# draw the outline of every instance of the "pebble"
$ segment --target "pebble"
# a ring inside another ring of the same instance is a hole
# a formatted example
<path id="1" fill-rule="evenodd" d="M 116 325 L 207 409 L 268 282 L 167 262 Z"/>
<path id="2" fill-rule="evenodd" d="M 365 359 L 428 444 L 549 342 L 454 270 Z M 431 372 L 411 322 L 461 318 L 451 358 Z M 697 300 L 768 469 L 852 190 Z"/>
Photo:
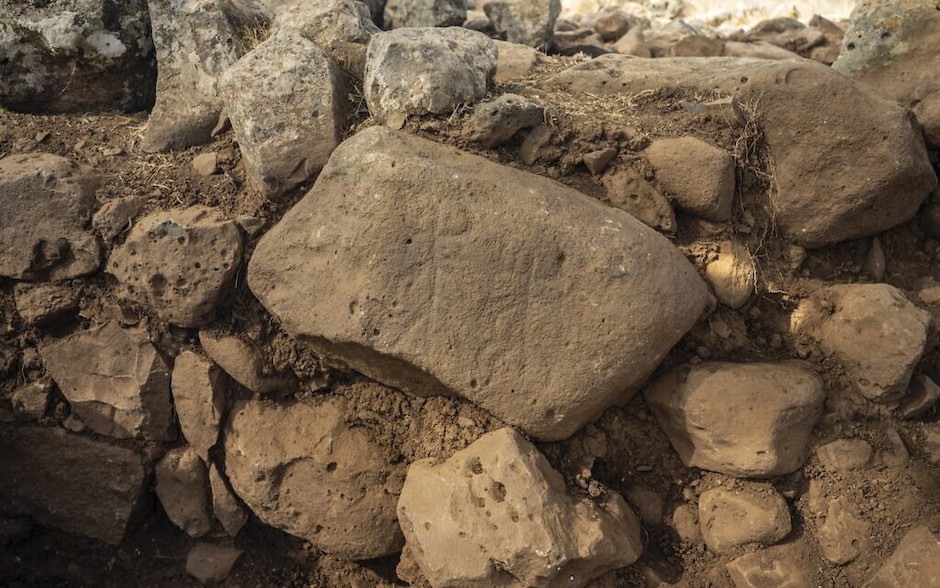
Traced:
<path id="1" fill-rule="evenodd" d="M 239 549 L 205 542 L 198 542 L 189 552 L 186 559 L 186 571 L 203 583 L 221 582 L 227 579 L 243 552 Z"/>
<path id="2" fill-rule="evenodd" d="M 823 466 L 830 470 L 839 471 L 846 471 L 862 469 L 870 464 L 873 456 L 873 449 L 869 443 L 860 439 L 841 439 L 826 444 L 817 448 L 816 453 Z"/>

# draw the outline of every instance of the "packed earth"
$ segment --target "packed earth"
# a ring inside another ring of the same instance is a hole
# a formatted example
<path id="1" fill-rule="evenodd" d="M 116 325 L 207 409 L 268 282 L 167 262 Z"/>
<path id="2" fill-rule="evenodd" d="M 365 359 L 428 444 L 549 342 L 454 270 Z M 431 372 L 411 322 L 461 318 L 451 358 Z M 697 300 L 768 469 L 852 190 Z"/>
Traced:
<path id="1" fill-rule="evenodd" d="M 846 15 L 807 14 L 793 8 L 741 26 L 754 13 L 708 12 L 675 0 L 285 0 L 5 0 L 0 1 L 0 580 L 3 586 L 433 587 L 915 588 L 940 586 L 940 7 L 936 0 L 862 0 Z"/>

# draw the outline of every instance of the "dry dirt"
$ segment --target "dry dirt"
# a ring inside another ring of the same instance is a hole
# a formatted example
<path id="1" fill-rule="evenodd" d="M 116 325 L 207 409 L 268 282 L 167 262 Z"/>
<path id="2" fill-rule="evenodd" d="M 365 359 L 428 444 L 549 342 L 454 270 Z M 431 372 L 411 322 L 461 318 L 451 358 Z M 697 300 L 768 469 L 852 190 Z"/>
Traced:
<path id="1" fill-rule="evenodd" d="M 794 529 L 789 539 L 812 535 L 805 494 L 810 478 L 853 499 L 873 526 L 874 547 L 867 557 L 845 567 L 832 566 L 821 557 L 812 540 L 800 541 L 802 566 L 818 586 L 855 586 L 887 558 L 907 527 L 916 520 L 940 527 L 940 472 L 922 453 L 923 421 L 902 421 L 853 393 L 840 368 L 808 341 L 791 340 L 787 318 L 800 299 L 829 284 L 873 281 L 865 269 L 870 239 L 848 242 L 803 254 L 777 238 L 760 196 L 774 180 L 755 127 L 737 128 L 687 112 L 682 101 L 714 97 L 684 96 L 666 90 L 622 99 L 565 96 L 534 88 L 536 83 L 572 61 L 552 59 L 528 81 L 496 90 L 513 91 L 548 105 L 546 123 L 556 131 L 554 143 L 546 148 L 548 162 L 528 167 L 519 162 L 518 141 L 493 151 L 475 150 L 463 129 L 470 111 L 461 111 L 446 119 L 409 120 L 407 130 L 479 153 L 498 162 L 548 176 L 603 200 L 604 188 L 578 161 L 578 155 L 616 143 L 626 160 L 656 136 L 695 135 L 731 150 L 738 158 L 739 207 L 729 228 L 678 214 L 679 231 L 674 241 L 700 269 L 717 254 L 719 242 L 733 233 L 746 242 L 759 263 L 760 293 L 739 312 L 723 308 L 684 338 L 664 362 L 661 371 L 686 360 L 771 361 L 798 357 L 810 361 L 825 382 L 829 396 L 823 419 L 814 432 L 812 446 L 847 436 L 867 439 L 876 451 L 890 447 L 889 431 L 897 431 L 912 455 L 903 470 L 883 468 L 831 476 L 812 457 L 800 472 L 771 481 L 791 502 Z M 211 144 L 172 154 L 144 154 L 138 146 L 147 115 L 32 116 L 0 110 L 0 155 L 41 151 L 62 155 L 94 167 L 104 178 L 99 201 L 136 194 L 150 195 L 144 213 L 175 206 L 201 204 L 217 207 L 235 217 L 258 217 L 265 223 L 248 245 L 249 256 L 258 237 L 307 191 L 310 182 L 275 202 L 266 201 L 248 184 L 231 131 L 224 132 Z M 598 579 L 596 586 L 644 586 L 643 568 L 672 583 L 684 578 L 692 586 L 720 585 L 722 565 L 748 548 L 720 557 L 680 540 L 668 522 L 673 508 L 730 478 L 683 467 L 639 395 L 627 407 L 615 408 L 567 441 L 538 445 L 554 466 L 562 472 L 572 492 L 591 495 L 609 488 L 627 495 L 637 486 L 646 487 L 665 501 L 664 524 L 644 524 L 646 550 L 639 564 Z M 302 382 L 297 396 L 342 393 L 357 407 L 350 419 L 373 423 L 401 449 L 403 459 L 446 457 L 502 423 L 468 403 L 450 398 L 410 399 L 322 361 L 290 340 L 248 291 L 241 268 L 236 293 L 214 325 L 222 331 L 250 333 L 274 368 L 291 367 Z M 155 501 L 142 524 L 117 548 L 35 525 L 23 539 L 0 550 L 0 583 L 10 586 L 197 586 L 183 568 L 191 540 L 171 524 Z M 105 316 L 118 314 L 125 323 L 147 324 L 160 348 L 171 351 L 195 340 L 196 332 L 163 324 L 140 306 L 114 298 L 108 276 L 100 275 L 70 282 L 81 294 L 81 312 L 73 321 L 26 329 L 15 316 L 11 280 L 0 279 L 0 398 L 6 400 L 15 388 L 42 376 L 37 341 L 85 327 Z M 356 565 L 316 554 L 299 541 L 252 520 L 234 542 L 246 552 L 224 586 L 395 586 L 396 557 Z M 888 266 L 884 280 L 911 295 L 914 280 L 928 275 L 940 280 L 940 243 L 926 237 L 912 221 L 880 235 Z M 192 157 L 210 151 L 219 152 L 221 173 L 203 178 L 191 169 Z M 933 338 L 920 369 L 936 380 L 940 375 L 940 352 Z M 60 396 L 51 425 L 67 417 L 67 405 Z M 360 116 L 353 129 L 372 124 Z M 936 408 L 926 421 L 937 420 Z"/>

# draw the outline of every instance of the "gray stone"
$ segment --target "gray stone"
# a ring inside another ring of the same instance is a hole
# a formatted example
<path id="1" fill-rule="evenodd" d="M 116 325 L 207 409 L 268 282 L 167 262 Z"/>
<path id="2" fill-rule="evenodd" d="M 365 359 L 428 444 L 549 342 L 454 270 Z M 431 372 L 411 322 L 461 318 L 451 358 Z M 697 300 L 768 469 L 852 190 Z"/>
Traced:
<path id="1" fill-rule="evenodd" d="M 186 572 L 204 584 L 223 582 L 229 577 L 232 569 L 243 552 L 241 549 L 199 541 L 187 553 L 186 564 Z"/>
<path id="2" fill-rule="evenodd" d="M 697 216 L 716 222 L 726 222 L 730 220 L 735 189 L 735 169 L 734 158 L 726 151 L 694 137 L 655 139 L 645 153 L 655 170 L 657 183 L 672 199 L 678 208 Z"/>
<path id="3" fill-rule="evenodd" d="M 130 449 L 110 445 L 101 441 L 70 434 L 60 429 L 31 427 L 0 430 L 0 506 L 0 510 L 29 515 L 40 523 L 114 544 L 120 543 L 136 515 L 144 506 L 148 478 L 140 456 Z"/>
<path id="4" fill-rule="evenodd" d="M 506 41 L 545 50 L 552 39 L 555 22 L 561 11 L 561 0 L 484 0 L 483 9 L 487 16 L 493 24 L 496 31 L 505 36 Z"/>
<path id="5" fill-rule="evenodd" d="M 380 557 L 400 551 L 403 541 L 395 510 L 404 476 L 404 466 L 396 461 L 394 452 L 374 441 L 366 427 L 351 428 L 344 422 L 345 400 L 331 399 L 316 405 L 299 402 L 287 408 L 254 400 L 234 408 L 225 437 L 225 456 L 226 472 L 234 490 L 262 522 L 309 541 L 320 550 L 340 558 L 357 560 Z"/>
<path id="6" fill-rule="evenodd" d="M 818 340 L 823 351 L 840 361 L 864 397 L 875 402 L 890 403 L 902 397 L 909 384 L 914 366 L 918 363 L 925 349 L 931 314 L 911 304 L 898 289 L 887 284 L 855 284 L 830 286 L 817 292 L 801 303 L 791 320 L 793 331 L 807 334 Z"/>
<path id="7" fill-rule="evenodd" d="M 149 215 L 137 221 L 124 243 L 113 251 L 107 265 L 107 271 L 118 279 L 125 297 L 151 306 L 161 318 L 173 324 L 185 327 L 195 327 L 211 319 L 213 312 L 230 290 L 241 261 L 243 239 L 237 223 L 224 217 L 219 211 L 203 206 L 195 206 L 191 208 L 166 210 Z"/>
<path id="8" fill-rule="evenodd" d="M 370 112 L 379 122 L 386 123 L 411 115 L 450 114 L 460 105 L 470 105 L 482 98 L 492 84 L 497 60 L 497 48 L 493 41 L 480 33 L 457 27 L 441 28 L 407 28 L 376 34 L 368 48 L 365 75 L 364 93 Z"/>
<path id="9" fill-rule="evenodd" d="M 250 49 L 252 38 L 264 34 L 269 14 L 263 7 L 252 0 L 147 0 L 153 29 L 153 41 L 159 63 L 156 100 L 141 141 L 141 148 L 148 152 L 175 150 L 210 142 L 214 129 L 220 126 L 223 106 L 217 83 L 222 73 Z"/>
<path id="10" fill-rule="evenodd" d="M 719 472 L 738 477 L 771 477 L 791 473 L 802 466 L 810 434 L 823 409 L 824 394 L 822 383 L 813 372 L 798 362 L 737 364 L 712 362 L 673 370 L 644 392 L 647 403 L 685 465 Z"/>
<path id="11" fill-rule="evenodd" d="M 119 235 L 132 227 L 134 219 L 147 202 L 147 195 L 133 195 L 128 197 L 115 198 L 104 203 L 92 218 L 92 224 L 95 230 L 107 242 L 112 241 Z"/>
<path id="12" fill-rule="evenodd" d="M 97 206 L 94 195 L 99 185 L 98 177 L 90 169 L 59 156 L 43 153 L 9 155 L 0 160 L 0 232 L 0 276 L 26 280 L 63 280 L 97 272 L 101 262 L 101 249 L 95 236 L 85 229 Z"/>
<path id="13" fill-rule="evenodd" d="M 880 98 L 821 64 L 809 61 L 776 61 L 733 58 L 668 58 L 649 60 L 608 54 L 566 70 L 548 81 L 553 87 L 567 90 L 575 96 L 584 91 L 601 97 L 623 93 L 630 94 L 667 87 L 695 93 L 720 93 L 737 98 L 743 104 L 760 104 L 755 120 L 775 161 L 776 189 L 769 194 L 776 226 L 782 235 L 805 247 L 817 247 L 874 234 L 911 219 L 937 182 L 925 150 L 905 110 L 893 102 Z M 874 133 L 883 138 L 874 145 L 868 138 Z M 816 105 L 807 111 L 805 104 Z"/>
<path id="14" fill-rule="evenodd" d="M 925 526 L 918 526 L 907 532 L 893 553 L 869 582 L 864 585 L 865 588 L 905 588 L 917 586 L 927 587 L 940 585 L 940 539 Z"/>
<path id="15" fill-rule="evenodd" d="M 699 518 L 703 539 L 710 550 L 718 554 L 727 552 L 739 546 L 755 543 L 770 545 L 776 543 L 786 537 L 791 531 L 790 513 L 785 499 L 770 486 L 757 488 L 749 486 L 737 489 L 715 488 L 703 492 L 699 499 Z"/>
<path id="16" fill-rule="evenodd" d="M 822 465 L 830 470 L 846 472 L 845 471 L 862 469 L 870 465 L 873 455 L 873 449 L 870 444 L 861 439 L 840 439 L 821 446 L 816 449 L 816 453 Z"/>
<path id="17" fill-rule="evenodd" d="M 534 127 L 544 123 L 544 110 L 540 107 L 521 96 L 514 94 L 503 94 L 494 100 L 478 104 L 475 108 L 468 122 L 467 130 L 472 140 L 485 148 L 490 149 L 508 142 L 520 130 Z"/>
<path id="18" fill-rule="evenodd" d="M 156 69 L 146 0 L 129 0 L 117 3 L 98 0 L 72 0 L 68 2 L 4 2 L 0 31 L 0 105 L 11 110 L 38 113 L 56 113 L 118 110 L 132 112 L 148 109 L 153 104 Z"/>
<path id="19" fill-rule="evenodd" d="M 289 190 L 319 171 L 341 140 L 345 128 L 348 100 L 343 73 L 329 56 L 314 43 L 301 36 L 284 31 L 278 31 L 228 69 L 221 77 L 219 84 L 225 109 L 229 117 L 242 154 L 247 175 L 265 196 L 277 196 Z"/>
<path id="20" fill-rule="evenodd" d="M 77 311 L 80 300 L 80 289 L 71 286 L 55 284 L 33 284 L 19 283 L 14 286 L 15 301 L 17 312 L 23 320 L 25 324 L 30 325 L 45 323 Z"/>
<path id="21" fill-rule="evenodd" d="M 220 523 L 227 534 L 231 537 L 235 537 L 247 521 L 248 514 L 242 506 L 219 471 L 218 467 L 213 462 L 209 468 L 209 478 L 212 496 L 212 506 L 214 516 Z"/>
<path id="22" fill-rule="evenodd" d="M 802 558 L 795 548 L 788 545 L 770 548 L 747 554 L 737 558 L 725 565 L 726 569 L 731 578 L 735 588 L 810 588 L 813 584 L 809 583 L 800 563 Z"/>
<path id="23" fill-rule="evenodd" d="M 201 537 L 211 530 L 211 517 L 208 504 L 210 489 L 206 465 L 193 448 L 186 446 L 169 450 L 155 466 L 156 483 L 155 492 L 170 520 L 191 537 Z"/>
<path id="24" fill-rule="evenodd" d="M 584 586 L 605 572 L 635 563 L 642 551 L 640 527 L 635 515 L 619 495 L 610 493 L 600 502 L 568 496 L 563 479 L 534 446 L 508 427 L 487 434 L 439 465 L 432 460 L 420 460 L 410 466 L 398 505 L 398 516 L 410 551 L 421 571 L 433 586 Z"/>
<path id="25" fill-rule="evenodd" d="M 437 27 L 460 26 L 464 23 L 467 14 L 465 0 L 388 0 L 385 6 L 384 15 L 384 25 L 385 30 L 408 27 Z"/>
<path id="26" fill-rule="evenodd" d="M 626 402 L 670 349 L 713 302 L 695 269 L 670 242 L 626 214 L 544 178 L 499 165 L 455 149 L 381 127 L 371 127 L 339 146 L 311 192 L 261 239 L 248 268 L 249 287 L 288 332 L 320 352 L 382 382 L 416 394 L 458 393 L 539 439 L 563 439 L 616 403 Z M 565 329 L 558 329 L 558 316 L 565 316 Z"/>
<path id="27" fill-rule="evenodd" d="M 213 362 L 191 351 L 184 351 L 176 357 L 172 374 L 172 393 L 175 407 L 183 435 L 197 455 L 207 462 L 209 451 L 217 442 L 220 429 L 220 420 L 225 409 L 225 382 L 223 373 Z"/>
<path id="28" fill-rule="evenodd" d="M 117 438 L 140 438 L 155 441 L 175 440 L 177 434 L 170 397 L 168 368 L 152 344 L 146 330 L 137 328 L 123 329 L 116 322 L 110 321 L 100 326 L 54 341 L 45 341 L 40 348 L 45 367 L 71 406 L 72 411 L 90 428 L 97 433 Z"/>
<path id="29" fill-rule="evenodd" d="M 836 565 L 844 565 L 853 561 L 871 548 L 871 527 L 869 523 L 859 517 L 857 508 L 848 498 L 840 497 L 830 501 L 825 521 L 817 530 L 816 534 L 822 554 L 828 561 Z"/>

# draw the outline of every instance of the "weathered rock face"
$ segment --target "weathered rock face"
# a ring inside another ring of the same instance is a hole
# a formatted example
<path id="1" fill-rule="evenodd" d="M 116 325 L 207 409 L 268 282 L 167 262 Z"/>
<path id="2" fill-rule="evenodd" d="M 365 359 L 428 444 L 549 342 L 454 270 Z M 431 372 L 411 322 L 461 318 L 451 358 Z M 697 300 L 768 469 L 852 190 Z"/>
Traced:
<path id="1" fill-rule="evenodd" d="M 39 113 L 52 113 L 120 110 L 130 112 L 148 109 L 153 103 L 156 74 L 156 66 L 150 32 L 150 20 L 146 0 L 130 0 L 122 2 L 103 2 L 99 0 L 75 0 L 66 3 L 32 2 L 5 2 L 0 27 L 0 105 L 11 110 Z"/>
<path id="2" fill-rule="evenodd" d="M 477 105 L 468 123 L 468 131 L 472 140 L 485 148 L 492 148 L 507 142 L 520 130 L 534 127 L 544 123 L 544 110 L 540 107 L 521 96 L 513 94 L 503 94 L 494 100 Z"/>
<path id="3" fill-rule="evenodd" d="M 739 546 L 751 543 L 773 544 L 781 540 L 791 532 L 790 514 L 785 499 L 771 487 L 757 489 L 749 487 L 735 490 L 716 488 L 703 492 L 699 499 L 699 517 L 702 535 L 706 544 L 711 551 L 721 554 Z"/>
<path id="4" fill-rule="evenodd" d="M 770 364 L 766 363 L 740 364 L 713 362 L 676 370 L 665 376 L 645 392 L 646 401 L 685 465 L 742 477 L 770 477 L 790 473 L 801 467 L 812 428 L 822 412 L 824 396 L 822 384 L 814 374 L 797 363 Z"/>
<path id="5" fill-rule="evenodd" d="M 629 165 L 623 165 L 613 169 L 603 177 L 602 181 L 605 187 L 608 204 L 627 212 L 648 226 L 667 234 L 674 234 L 677 229 L 677 223 L 673 209 L 670 203 L 651 182 L 647 181 L 639 171 Z"/>
<path id="6" fill-rule="evenodd" d="M 35 284 L 19 283 L 14 287 L 16 308 L 17 312 L 27 325 L 38 324 L 51 322 L 77 310 L 80 302 L 80 294 L 74 289 L 64 285 L 43 283 Z"/>
<path id="7" fill-rule="evenodd" d="M 377 380 L 419 395 L 456 392 L 540 439 L 564 439 L 613 404 L 626 402 L 669 350 L 713 302 L 694 268 L 667 240 L 628 215 L 546 179 L 498 165 L 455 149 L 375 126 L 340 145 L 310 193 L 261 239 L 249 266 L 249 286 L 266 308 L 278 317 L 289 333 Z"/>
<path id="8" fill-rule="evenodd" d="M 364 93 L 370 112 L 378 121 L 400 127 L 407 115 L 440 114 L 450 113 L 460 104 L 472 104 L 482 98 L 492 83 L 495 72 L 497 51 L 495 43 L 483 34 L 457 27 L 441 28 L 408 28 L 380 33 L 374 36 L 368 48 L 365 75 Z"/>
<path id="9" fill-rule="evenodd" d="M 854 560 L 862 553 L 871 548 L 871 525 L 859 516 L 857 507 L 846 498 L 841 497 L 833 500 L 829 503 L 825 521 L 817 528 L 816 536 L 823 556 L 829 561 L 837 565 L 844 565 Z"/>
<path id="10" fill-rule="evenodd" d="M 483 10 L 492 23 L 497 32 L 505 35 L 506 41 L 543 49 L 547 48 L 552 38 L 555 21 L 561 12 L 561 0 L 485 0 L 482 4 Z"/>
<path id="11" fill-rule="evenodd" d="M 125 329 L 110 321 L 100 326 L 59 340 L 45 343 L 40 347 L 44 365 L 70 404 L 73 412 L 92 430 L 100 434 L 120 438 L 139 438 L 156 441 L 174 440 L 177 435 L 169 388 L 169 373 L 166 365 L 152 344 L 146 330 L 137 328 Z"/>
<path id="12" fill-rule="evenodd" d="M 208 502 L 210 489 L 206 465 L 193 448 L 186 446 L 170 450 L 155 466 L 156 483 L 155 491 L 169 519 L 178 527 L 192 537 L 201 537 L 211 530 L 211 521 Z"/>
<path id="13" fill-rule="evenodd" d="M 725 566 L 731 578 L 735 588 L 804 588 L 812 585 L 807 580 L 803 567 L 799 551 L 788 545 L 784 545 L 762 550 L 744 555 L 733 560 Z"/>
<path id="14" fill-rule="evenodd" d="M 94 228 L 103 239 L 108 242 L 112 241 L 120 234 L 130 228 L 133 220 L 141 209 L 146 203 L 147 199 L 146 195 L 132 195 L 111 200 L 102 205 L 92 218 L 92 224 Z"/>
<path id="15" fill-rule="evenodd" d="M 237 548 L 204 542 L 197 542 L 187 554 L 186 565 L 186 571 L 204 584 L 222 582 L 227 579 L 243 551 Z"/>
<path id="16" fill-rule="evenodd" d="M 208 452 L 217 443 L 220 427 L 220 421 L 225 408 L 225 378 L 218 366 L 193 351 L 185 351 L 176 357 L 172 375 L 172 394 L 182 433 L 196 454 L 208 463 Z"/>
<path id="17" fill-rule="evenodd" d="M 940 60 L 935 49 L 940 43 L 940 12 L 935 3 L 927 0 L 864 0 L 857 3 L 850 17 L 843 41 L 842 51 L 832 67 L 850 78 L 875 86 L 881 92 L 913 110 L 924 129 L 929 142 L 940 148 Z"/>
<path id="18" fill-rule="evenodd" d="M 588 499 L 578 500 L 566 494 L 564 481 L 537 449 L 509 427 L 485 435 L 438 466 L 431 460 L 421 460 L 411 465 L 398 505 L 398 514 L 409 548 L 423 575 L 436 588 L 472 586 L 584 586 L 605 572 L 634 563 L 642 552 L 639 522 L 621 497 L 613 493 L 602 506 Z"/>
<path id="19" fill-rule="evenodd" d="M 914 368 L 924 352 L 930 315 L 909 302 L 899 290 L 887 284 L 834 285 L 816 293 L 813 297 L 803 301 L 791 321 L 794 331 L 808 334 L 817 339 L 825 352 L 834 355 L 844 366 L 862 394 L 871 401 L 888 403 L 898 400 L 907 389 Z"/>
<path id="20" fill-rule="evenodd" d="M 326 553 L 347 559 L 369 559 L 398 552 L 402 545 L 402 535 L 396 518 L 395 509 L 404 476 L 403 465 L 397 464 L 392 451 L 375 443 L 364 429 L 348 427 L 344 421 L 345 400 L 328 400 L 318 405 L 300 403 L 284 408 L 257 401 L 245 403 L 235 408 L 228 426 L 225 443 L 226 469 L 234 490 L 259 519 L 270 525 L 307 540 Z"/>
<path id="21" fill-rule="evenodd" d="M 388 0 L 383 13 L 385 29 L 412 27 L 438 27 L 461 26 L 466 18 L 466 4 L 464 0 Z"/>
<path id="22" fill-rule="evenodd" d="M 671 197 L 679 208 L 694 215 L 717 222 L 725 222 L 731 219 L 735 185 L 735 169 L 734 158 L 726 151 L 694 137 L 681 137 L 654 140 L 645 154 L 655 170 L 657 182 Z"/>
<path id="23" fill-rule="evenodd" d="M 0 276 L 29 280 L 61 280 L 89 274 L 98 270 L 101 262 L 100 247 L 94 235 L 85 228 L 97 206 L 94 195 L 98 185 L 97 176 L 89 169 L 59 156 L 41 153 L 8 156 L 0 160 L 0 239 Z"/>
<path id="24" fill-rule="evenodd" d="M 873 455 L 873 449 L 869 443 L 861 439 L 840 439 L 818 447 L 816 452 L 821 465 L 830 470 L 843 472 L 856 469 L 862 469 L 870 465 Z"/>
<path id="25" fill-rule="evenodd" d="M 496 69 L 494 80 L 496 84 L 504 84 L 516 80 L 523 79 L 530 75 L 541 59 L 539 52 L 528 46 L 496 40 L 497 52 L 498 52 Z"/>
<path id="26" fill-rule="evenodd" d="M 260 394 L 264 394 L 290 387 L 294 382 L 287 376 L 269 376 L 265 374 L 263 358 L 256 348 L 250 343 L 236 336 L 229 336 L 217 335 L 207 331 L 200 331 L 199 340 L 209 357 L 216 363 L 234 380 L 251 391 Z"/>
<path id="27" fill-rule="evenodd" d="M 169 210 L 151 214 L 141 219 L 130 232 L 125 242 L 112 253 L 106 269 L 121 282 L 126 297 L 149 304 L 162 318 L 173 324 L 186 327 L 197 326 L 211 318 L 212 313 L 227 293 L 240 265 L 243 245 L 241 232 L 235 221 L 225 219 L 219 211 L 203 206 Z"/>
<path id="28" fill-rule="evenodd" d="M 10 514 L 27 513 L 41 523 L 115 544 L 122 540 L 134 516 L 142 507 L 148 480 L 141 458 L 132 450 L 67 433 L 61 429 L 23 427 L 16 429 L 0 431 L 0 505 L 0 509 Z"/>
<path id="29" fill-rule="evenodd" d="M 219 125 L 223 106 L 217 83 L 219 76 L 246 52 L 251 41 L 243 36 L 252 31 L 260 34 L 266 23 L 267 11 L 254 0 L 148 0 L 154 44 L 159 64 L 156 101 L 145 129 L 141 145 L 145 151 L 154 152 L 180 149 L 208 142 L 214 129 Z"/>
<path id="30" fill-rule="evenodd" d="M 247 521 L 248 514 L 238 501 L 223 478 L 215 464 L 210 464 L 209 471 L 209 478 L 212 497 L 212 506 L 214 515 L 229 536 L 235 537 Z"/>
<path id="31" fill-rule="evenodd" d="M 745 103 L 759 104 L 757 119 L 774 159 L 777 189 L 771 196 L 776 226 L 786 237 L 806 247 L 818 247 L 879 232 L 910 219 L 937 182 L 924 148 L 903 108 L 874 94 L 820 64 L 808 61 L 772 61 L 733 58 L 636 60 L 624 56 L 602 56 L 558 74 L 551 83 L 575 93 L 586 92 L 601 96 L 667 87 L 703 92 L 721 91 Z M 869 140 L 872 132 L 883 138 L 875 145 Z M 814 104 L 818 107 L 806 110 L 805 104 Z"/>
<path id="32" fill-rule="evenodd" d="M 940 538 L 923 525 L 909 530 L 892 555 L 873 578 L 866 584 L 864 588 L 899 588 L 911 586 L 935 586 L 940 584 Z"/>
<path id="33" fill-rule="evenodd" d="M 263 194 L 273 196 L 286 192 L 320 170 L 341 140 L 345 125 L 348 100 L 342 72 L 329 56 L 314 43 L 301 36 L 282 31 L 274 34 L 228 69 L 220 79 L 220 88 L 226 112 L 229 117 L 242 154 L 246 172 Z"/>
<path id="34" fill-rule="evenodd" d="M 277 15 L 272 26 L 277 30 L 295 31 L 316 44 L 330 55 L 344 71 L 356 79 L 363 79 L 365 66 L 366 50 L 373 34 L 381 32 L 371 19 L 369 8 L 364 4 L 355 0 L 319 0 L 312 2 L 301 0 L 291 0 L 284 5 L 273 7 Z"/>

